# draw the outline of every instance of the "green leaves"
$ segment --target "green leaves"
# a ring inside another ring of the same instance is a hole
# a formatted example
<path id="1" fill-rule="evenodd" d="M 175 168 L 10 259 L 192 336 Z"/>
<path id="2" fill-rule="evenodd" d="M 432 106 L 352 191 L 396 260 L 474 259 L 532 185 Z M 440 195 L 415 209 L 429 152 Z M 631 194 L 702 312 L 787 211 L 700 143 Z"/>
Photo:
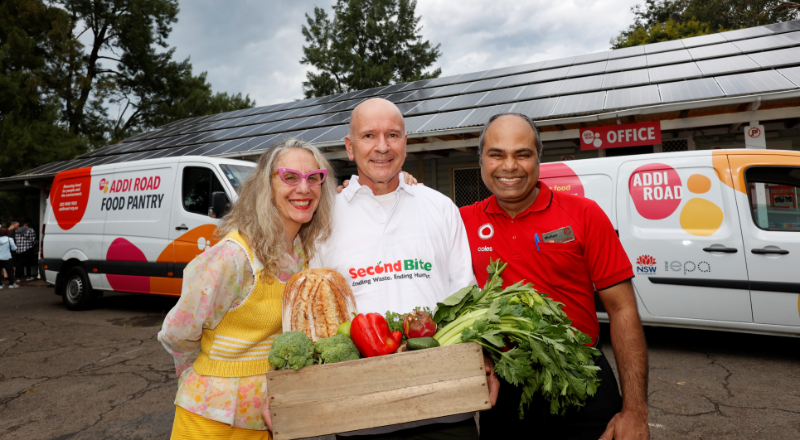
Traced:
<path id="1" fill-rule="evenodd" d="M 5 151 L 0 151 L 0 176 L 12 175 L 51 161 L 69 160 L 89 149 L 101 147 L 141 132 L 176 120 L 253 107 L 255 103 L 246 96 L 213 93 L 204 73 L 195 76 L 188 58 L 182 61 L 173 60 L 174 48 L 169 49 L 167 43 L 172 24 L 177 21 L 178 0 L 10 0 L 0 2 L 0 123 L 0 143 Z M 109 103 L 119 106 L 120 115 L 109 115 L 107 108 Z"/>
<path id="2" fill-rule="evenodd" d="M 551 402 L 550 409 L 553 414 L 563 414 L 568 407 L 580 407 L 587 397 L 594 395 L 599 383 L 597 376 L 598 367 L 593 365 L 593 357 L 599 351 L 585 345 L 591 342 L 591 338 L 573 327 L 562 308 L 563 304 L 552 301 L 544 294 L 536 291 L 531 284 L 516 283 L 504 289 L 501 274 L 507 265 L 495 260 L 487 268 L 490 277 L 482 290 L 474 286 L 461 289 L 438 304 L 434 319 L 441 325 L 435 337 L 442 346 L 471 341 L 481 344 L 494 361 L 497 373 L 507 381 L 523 388 L 522 400 L 519 409 L 521 417 L 537 391 Z"/>
<path id="3" fill-rule="evenodd" d="M 403 331 L 403 321 L 405 315 L 390 311 L 386 311 L 385 315 L 390 331 Z"/>
<path id="4" fill-rule="evenodd" d="M 86 141 L 72 133 L 62 124 L 60 111 L 59 92 L 64 73 L 62 66 L 63 60 L 79 56 L 80 43 L 70 37 L 71 17 L 64 11 L 38 0 L 11 0 L 0 2 L 0 147 L 0 177 L 10 176 L 50 162 L 71 160 L 76 156 L 87 151 Z M 12 197 L 3 197 L 0 209 L 0 217 L 18 216 L 22 205 L 9 206 Z"/>
<path id="5" fill-rule="evenodd" d="M 440 57 L 439 45 L 433 46 L 421 36 L 420 18 L 415 16 L 416 0 L 338 0 L 333 7 L 333 18 L 322 8 L 315 7 L 313 17 L 306 14 L 306 24 L 302 26 L 302 32 L 308 44 L 303 47 L 303 57 L 299 62 L 315 67 L 318 73 L 307 71 L 307 81 L 303 82 L 305 98 L 316 97 L 345 92 L 438 77 L 442 70 L 425 71 Z"/>
<path id="6" fill-rule="evenodd" d="M 616 49 L 631 46 L 685 38 L 695 36 L 792 20 L 797 18 L 797 6 L 778 0 L 679 0 L 657 1 L 649 0 L 630 9 L 635 16 L 634 23 L 611 40 L 612 48 Z"/>
<path id="7" fill-rule="evenodd" d="M 447 298 L 442 303 L 438 303 L 433 318 L 437 325 L 441 326 L 454 320 L 458 314 L 479 289 L 475 286 L 469 286 L 459 290 Z"/>

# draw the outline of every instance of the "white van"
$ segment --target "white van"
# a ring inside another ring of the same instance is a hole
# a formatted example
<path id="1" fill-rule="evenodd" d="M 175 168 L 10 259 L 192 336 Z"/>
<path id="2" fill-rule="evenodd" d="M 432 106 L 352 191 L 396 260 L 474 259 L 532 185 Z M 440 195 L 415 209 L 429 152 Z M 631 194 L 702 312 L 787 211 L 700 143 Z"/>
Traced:
<path id="1" fill-rule="evenodd" d="M 540 179 L 555 191 L 564 191 L 594 199 L 611 219 L 635 269 L 634 285 L 643 322 L 648 325 L 722 329 L 756 333 L 800 335 L 800 152 L 755 150 L 716 150 L 629 156 L 542 164 Z M 235 201 L 237 188 L 255 165 L 249 162 L 201 157 L 150 160 L 67 171 L 56 175 L 48 205 L 41 263 L 49 283 L 54 283 L 69 309 L 86 308 L 96 291 L 111 290 L 179 296 L 184 265 L 217 240 L 213 232 L 228 200 Z M 600 320 L 608 320 L 598 298 Z"/>
<path id="2" fill-rule="evenodd" d="M 542 164 L 540 179 L 553 190 L 585 196 L 597 202 L 611 220 L 634 267 L 635 276 L 633 282 L 643 323 L 647 325 L 718 329 L 755 333 L 800 335 L 800 173 L 800 152 L 765 150 L 710 150 L 626 156 Z M 602 321 L 608 319 L 598 298 L 598 313 Z"/>
<path id="3" fill-rule="evenodd" d="M 69 310 L 85 309 L 99 291 L 118 291 L 166 295 L 180 295 L 183 269 L 193 258 L 218 240 L 213 231 L 236 197 L 238 188 L 256 165 L 250 162 L 206 157 L 185 156 L 96 166 L 61 172 L 55 177 L 45 215 L 45 225 L 40 265 L 48 282 L 54 284 Z"/>

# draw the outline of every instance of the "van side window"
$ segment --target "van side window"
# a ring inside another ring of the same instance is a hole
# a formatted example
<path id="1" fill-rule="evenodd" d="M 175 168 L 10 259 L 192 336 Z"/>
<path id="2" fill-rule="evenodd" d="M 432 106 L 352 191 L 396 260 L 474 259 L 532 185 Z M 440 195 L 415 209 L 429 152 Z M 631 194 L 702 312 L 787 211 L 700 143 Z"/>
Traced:
<path id="1" fill-rule="evenodd" d="M 185 211 L 207 216 L 211 202 L 211 193 L 219 191 L 224 192 L 223 186 L 210 169 L 199 167 L 187 167 L 183 169 L 182 184 L 182 192 L 183 206 Z"/>
<path id="2" fill-rule="evenodd" d="M 745 173 L 751 210 L 755 225 L 764 230 L 779 231 L 795 231 L 800 232 L 800 206 L 798 206 L 798 195 L 800 195 L 800 167 L 753 167 L 747 169 Z"/>

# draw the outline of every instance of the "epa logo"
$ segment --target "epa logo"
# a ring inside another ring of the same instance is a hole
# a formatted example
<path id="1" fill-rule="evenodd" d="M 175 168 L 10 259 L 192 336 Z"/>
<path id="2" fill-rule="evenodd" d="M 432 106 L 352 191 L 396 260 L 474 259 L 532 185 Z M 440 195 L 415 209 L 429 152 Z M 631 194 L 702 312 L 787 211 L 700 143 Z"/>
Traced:
<path id="1" fill-rule="evenodd" d="M 597 148 L 601 147 L 603 143 L 599 133 L 590 131 L 585 131 L 582 135 L 582 139 L 586 144 L 591 145 Z"/>

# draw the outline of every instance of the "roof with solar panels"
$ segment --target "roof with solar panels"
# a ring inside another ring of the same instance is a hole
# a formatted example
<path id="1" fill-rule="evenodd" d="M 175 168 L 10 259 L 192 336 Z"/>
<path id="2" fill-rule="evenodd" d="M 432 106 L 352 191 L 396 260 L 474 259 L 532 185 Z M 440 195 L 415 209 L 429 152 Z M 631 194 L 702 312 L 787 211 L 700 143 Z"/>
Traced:
<path id="1" fill-rule="evenodd" d="M 481 127 L 492 115 L 503 112 L 517 112 L 529 115 L 542 129 L 544 141 L 578 136 L 576 128 L 620 123 L 620 118 L 632 115 L 656 115 L 687 108 L 718 107 L 724 104 L 740 105 L 754 99 L 783 101 L 785 106 L 798 106 L 800 97 L 800 24 L 800 20 L 658 43 L 394 85 L 181 120 L 82 155 L 73 160 L 47 164 L 1 181 L 53 176 L 62 170 L 147 159 L 190 155 L 250 158 L 258 155 L 280 138 L 293 137 L 315 144 L 335 158 L 347 157 L 341 153 L 352 109 L 367 98 L 380 97 L 395 103 L 404 115 L 410 144 L 449 135 L 474 138 Z M 685 110 L 675 117 L 689 117 Z M 562 135 L 572 129 L 573 135 Z"/>

